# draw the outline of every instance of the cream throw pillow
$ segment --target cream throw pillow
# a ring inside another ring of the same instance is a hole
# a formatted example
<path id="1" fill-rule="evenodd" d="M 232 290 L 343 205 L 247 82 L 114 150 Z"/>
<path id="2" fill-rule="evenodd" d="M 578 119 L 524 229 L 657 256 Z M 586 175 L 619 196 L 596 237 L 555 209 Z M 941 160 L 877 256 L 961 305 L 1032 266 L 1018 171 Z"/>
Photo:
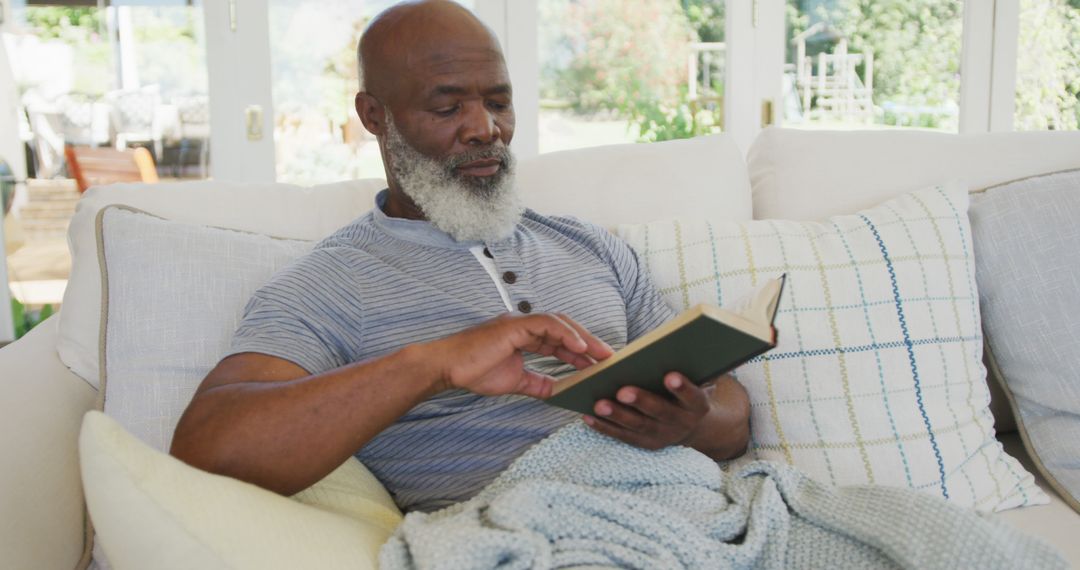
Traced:
<path id="1" fill-rule="evenodd" d="M 738 379 L 747 387 L 752 403 L 752 446 L 745 460 L 757 458 L 790 463 L 823 482 L 840 485 L 881 484 L 917 488 L 987 512 L 1048 502 L 1031 477 L 994 439 L 985 374 L 966 191 L 936 188 L 910 193 L 855 215 L 837 216 L 820 223 L 773 220 L 722 222 L 665 221 L 620 228 L 620 235 L 636 249 L 668 303 L 680 310 L 701 302 L 723 304 L 740 298 L 765 280 L 786 272 L 788 279 L 777 320 L 779 347 L 736 370 Z"/>
<path id="2" fill-rule="evenodd" d="M 166 569 L 231 569 L 235 568 L 286 569 L 308 568 L 352 570 L 377 567 L 378 550 L 402 518 L 385 489 L 353 458 L 314 487 L 291 499 L 237 480 L 203 472 L 144 444 L 103 413 L 92 411 L 85 416 L 79 442 L 82 478 L 90 515 L 111 565 L 119 570 Z"/>

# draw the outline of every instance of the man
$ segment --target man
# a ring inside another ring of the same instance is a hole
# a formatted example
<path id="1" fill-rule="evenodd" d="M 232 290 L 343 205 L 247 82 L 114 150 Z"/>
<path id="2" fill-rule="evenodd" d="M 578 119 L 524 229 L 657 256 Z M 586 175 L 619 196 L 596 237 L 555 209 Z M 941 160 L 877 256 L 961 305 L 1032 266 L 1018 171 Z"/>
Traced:
<path id="1" fill-rule="evenodd" d="M 555 375 L 592 364 L 673 316 L 655 291 L 631 250 L 604 230 L 572 219 L 547 217 L 522 208 L 512 185 L 513 158 L 508 148 L 515 128 L 511 86 L 497 39 L 470 12 L 451 2 L 432 0 L 395 5 L 372 21 L 360 44 L 362 88 L 355 107 L 365 127 L 378 137 L 389 183 L 372 211 L 334 234 L 259 290 L 248 304 L 231 351 L 205 378 L 177 427 L 171 453 L 196 467 L 241 479 L 286 495 L 309 487 L 355 453 L 388 488 L 403 509 L 431 510 L 471 497 L 530 446 L 578 416 L 539 401 L 551 393 Z M 688 445 L 718 460 L 740 454 L 748 442 L 748 400 L 744 389 L 728 376 L 700 389 L 675 372 L 665 378 L 671 399 L 627 386 L 611 401 L 600 401 L 585 421 L 598 431 L 642 448 Z"/>

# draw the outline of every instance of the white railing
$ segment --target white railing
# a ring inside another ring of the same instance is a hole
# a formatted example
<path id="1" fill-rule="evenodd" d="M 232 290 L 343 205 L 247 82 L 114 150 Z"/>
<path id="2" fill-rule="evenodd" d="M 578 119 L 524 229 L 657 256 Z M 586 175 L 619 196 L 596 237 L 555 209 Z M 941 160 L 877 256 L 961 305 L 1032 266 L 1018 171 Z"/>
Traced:
<path id="1" fill-rule="evenodd" d="M 719 100 L 719 96 L 713 87 L 716 80 L 722 84 L 724 79 L 726 60 L 726 44 L 722 42 L 695 42 L 690 44 L 687 62 L 687 75 L 688 97 L 691 101 L 714 100 Z"/>

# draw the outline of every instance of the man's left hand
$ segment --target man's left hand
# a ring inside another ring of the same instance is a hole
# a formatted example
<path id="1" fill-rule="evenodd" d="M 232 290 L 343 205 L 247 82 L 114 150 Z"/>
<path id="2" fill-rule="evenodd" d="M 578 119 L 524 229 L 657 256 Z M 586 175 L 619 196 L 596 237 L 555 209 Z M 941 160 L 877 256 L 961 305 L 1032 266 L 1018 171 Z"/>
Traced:
<path id="1" fill-rule="evenodd" d="M 664 377 L 664 385 L 673 397 L 664 397 L 634 386 L 625 386 L 616 393 L 615 401 L 604 399 L 593 405 L 594 416 L 585 416 L 585 422 L 595 430 L 638 447 L 654 450 L 671 445 L 685 445 L 699 450 L 716 459 L 724 459 L 740 454 L 745 448 L 749 430 L 748 420 L 749 408 L 745 390 L 731 376 L 722 376 L 712 385 L 698 387 L 681 374 L 672 371 Z"/>

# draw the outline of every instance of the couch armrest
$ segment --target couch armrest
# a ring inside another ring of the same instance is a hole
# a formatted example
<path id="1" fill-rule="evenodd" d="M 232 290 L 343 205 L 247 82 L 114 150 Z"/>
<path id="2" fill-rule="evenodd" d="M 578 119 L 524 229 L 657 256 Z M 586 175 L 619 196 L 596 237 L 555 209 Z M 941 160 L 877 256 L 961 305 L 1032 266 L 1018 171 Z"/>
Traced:
<path id="1" fill-rule="evenodd" d="M 4 458 L 0 476 L 0 550 L 3 566 L 9 568 L 74 568 L 82 556 L 84 543 L 84 504 L 77 451 L 78 435 L 84 413 L 95 405 L 96 392 L 89 384 L 69 371 L 58 359 L 55 348 L 58 319 L 54 316 L 38 326 L 20 340 L 0 349 L 0 457 Z"/>

